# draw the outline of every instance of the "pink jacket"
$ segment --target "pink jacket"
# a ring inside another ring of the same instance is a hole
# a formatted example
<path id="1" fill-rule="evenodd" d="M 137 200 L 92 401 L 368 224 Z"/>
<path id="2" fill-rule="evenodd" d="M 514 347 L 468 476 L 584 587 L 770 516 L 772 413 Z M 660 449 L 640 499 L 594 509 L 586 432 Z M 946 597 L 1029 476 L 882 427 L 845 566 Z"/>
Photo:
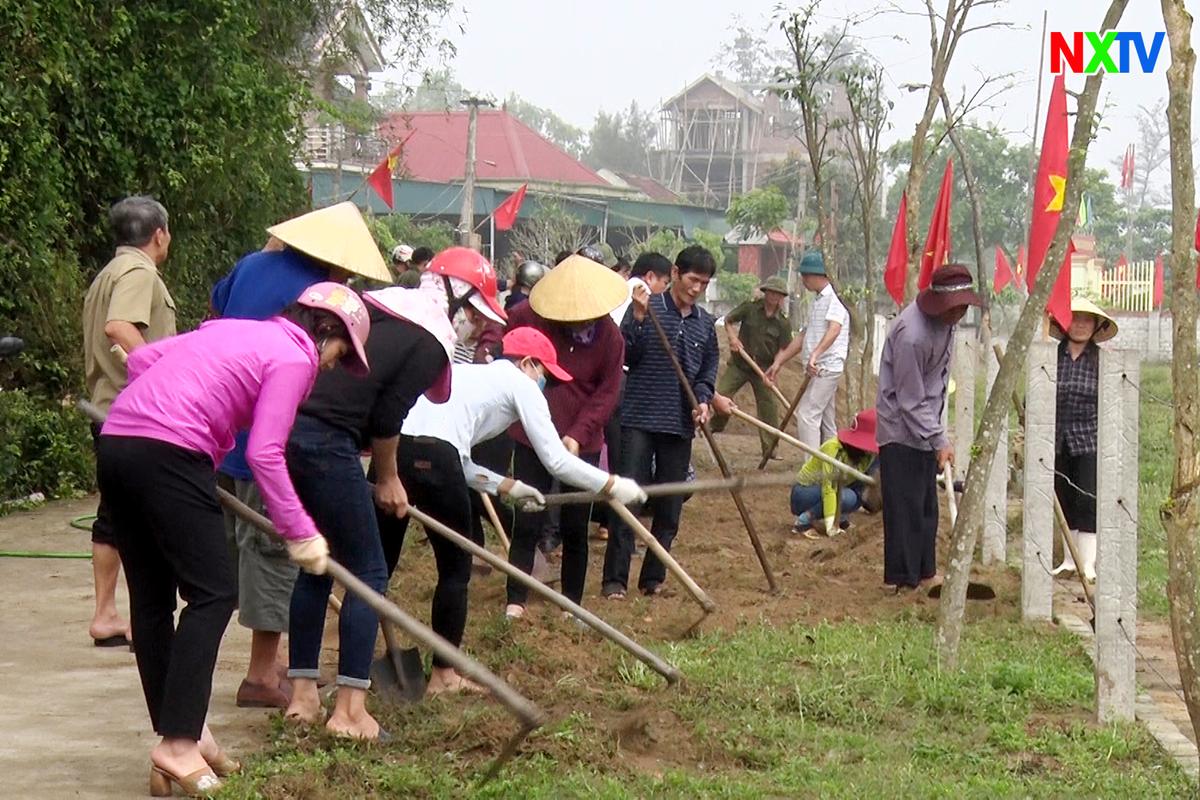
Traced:
<path id="1" fill-rule="evenodd" d="M 309 336 L 292 322 L 276 317 L 264 321 L 223 319 L 203 323 L 196 331 L 154 342 L 132 352 L 127 363 L 129 383 L 114 402 L 102 432 L 106 435 L 152 438 L 208 455 L 216 467 L 234 444 L 234 434 L 240 430 L 250 429 L 246 457 L 271 519 L 285 539 L 311 538 L 318 530 L 298 499 L 285 464 L 285 448 L 298 408 L 310 392 L 318 371 L 318 351 Z"/>

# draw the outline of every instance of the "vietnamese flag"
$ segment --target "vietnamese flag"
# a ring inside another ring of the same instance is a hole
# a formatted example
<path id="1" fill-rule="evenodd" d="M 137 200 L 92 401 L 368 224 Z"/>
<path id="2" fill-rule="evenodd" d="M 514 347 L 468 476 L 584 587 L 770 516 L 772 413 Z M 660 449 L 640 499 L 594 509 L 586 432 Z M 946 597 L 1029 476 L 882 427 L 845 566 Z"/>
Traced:
<path id="1" fill-rule="evenodd" d="M 948 160 L 943 176 L 939 193 L 933 212 L 922 258 L 918 282 L 918 289 L 926 289 L 931 283 L 933 271 L 947 263 L 950 258 L 950 243 L 949 228 L 953 181 L 953 169 L 952 160 Z"/>
<path id="2" fill-rule="evenodd" d="M 994 294 L 999 294 L 1005 287 L 1014 282 L 1014 276 L 1006 256 L 1001 246 L 996 245 L 995 250 L 995 261 L 993 287 Z"/>
<path id="3" fill-rule="evenodd" d="M 907 194 L 905 190 L 902 194 L 897 218 L 894 225 L 892 237 L 884 272 L 884 281 L 886 289 L 897 305 L 902 307 L 904 303 L 904 294 L 908 268 L 908 259 L 905 221 L 907 210 Z"/>
<path id="4" fill-rule="evenodd" d="M 1027 286 L 1032 293 L 1037 275 L 1042 266 L 1061 217 L 1064 203 L 1069 154 L 1067 109 L 1064 76 L 1060 74 L 1054 80 L 1048 107 L 1041 154 L 1033 194 L 1033 210 L 1030 230 L 1027 272 Z M 1063 263 L 1056 267 L 1060 271 L 1046 308 L 1065 331 L 1071 320 L 1071 247 L 1068 247 Z"/>
<path id="5" fill-rule="evenodd" d="M 1162 305 L 1164 298 L 1164 266 L 1162 254 L 1160 253 L 1156 255 L 1153 291 L 1153 307 L 1157 308 Z"/>
<path id="6" fill-rule="evenodd" d="M 527 184 L 522 184 L 518 189 L 501 203 L 493 212 L 493 216 L 496 229 L 502 231 L 511 229 L 515 222 L 527 190 Z"/>
<path id="7" fill-rule="evenodd" d="M 391 150 L 370 174 L 367 179 L 368 184 L 384 202 L 389 209 L 394 209 L 394 203 L 392 178 L 394 169 L 398 166 L 400 153 L 404 143 L 402 142 Z"/>

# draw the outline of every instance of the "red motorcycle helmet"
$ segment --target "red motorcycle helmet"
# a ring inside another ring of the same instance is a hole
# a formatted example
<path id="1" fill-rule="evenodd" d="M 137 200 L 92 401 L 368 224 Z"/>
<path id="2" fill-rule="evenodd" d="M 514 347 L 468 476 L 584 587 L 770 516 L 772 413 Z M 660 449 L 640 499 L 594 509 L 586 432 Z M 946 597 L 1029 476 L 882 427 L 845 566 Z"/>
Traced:
<path id="1" fill-rule="evenodd" d="M 498 290 L 497 276 L 489 262 L 482 254 L 468 247 L 454 246 L 437 253 L 430 263 L 427 271 L 433 274 L 463 280 L 474 288 L 487 306 L 502 320 L 507 320 L 506 315 L 497 298 Z"/>

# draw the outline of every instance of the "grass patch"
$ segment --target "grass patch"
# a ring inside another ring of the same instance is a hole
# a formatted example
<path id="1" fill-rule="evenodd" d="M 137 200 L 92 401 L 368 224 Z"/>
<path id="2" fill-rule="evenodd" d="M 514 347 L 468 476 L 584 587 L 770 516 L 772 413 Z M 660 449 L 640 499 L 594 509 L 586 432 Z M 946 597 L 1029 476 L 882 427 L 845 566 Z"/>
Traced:
<path id="1" fill-rule="evenodd" d="M 383 720 L 397 738 L 390 747 L 359 747 L 278 726 L 272 745 L 222 791 L 224 798 L 440 797 L 454 796 L 546 798 L 707 797 L 738 798 L 783 797 L 1178 797 L 1193 792 L 1186 778 L 1139 726 L 1099 726 L 1091 722 L 1093 681 L 1090 663 L 1070 635 L 996 620 L 977 621 L 968 628 L 960 671 L 940 672 L 933 655 L 931 627 L 919 621 L 779 626 L 760 624 L 657 647 L 687 676 L 682 686 L 669 691 L 629 662 L 614 661 L 606 679 L 587 686 L 568 681 L 555 687 L 554 697 L 538 698 L 552 710 L 553 721 L 534 734 L 496 780 L 480 788 L 475 781 L 514 725 L 494 704 L 473 700 L 442 701 L 388 713 Z"/>
<path id="2" fill-rule="evenodd" d="M 1165 617 L 1169 613 L 1166 593 L 1167 571 L 1166 540 L 1159 512 L 1169 494 L 1174 467 L 1173 412 L 1169 404 L 1173 398 L 1169 364 L 1146 364 L 1142 365 L 1139 431 L 1139 612 L 1152 617 Z"/>

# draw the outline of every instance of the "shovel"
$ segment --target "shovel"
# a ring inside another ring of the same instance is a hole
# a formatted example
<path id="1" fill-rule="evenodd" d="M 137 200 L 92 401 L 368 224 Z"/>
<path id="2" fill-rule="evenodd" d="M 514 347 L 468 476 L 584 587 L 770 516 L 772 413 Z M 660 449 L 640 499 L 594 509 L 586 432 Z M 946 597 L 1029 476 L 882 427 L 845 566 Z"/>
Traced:
<path id="1" fill-rule="evenodd" d="M 389 704 L 416 703 L 423 699 L 426 689 L 426 678 L 420 654 L 417 648 L 400 649 L 393 627 L 388 622 L 380 621 L 386 645 L 386 653 L 372 663 L 369 673 L 372 687 L 381 699 Z"/>

